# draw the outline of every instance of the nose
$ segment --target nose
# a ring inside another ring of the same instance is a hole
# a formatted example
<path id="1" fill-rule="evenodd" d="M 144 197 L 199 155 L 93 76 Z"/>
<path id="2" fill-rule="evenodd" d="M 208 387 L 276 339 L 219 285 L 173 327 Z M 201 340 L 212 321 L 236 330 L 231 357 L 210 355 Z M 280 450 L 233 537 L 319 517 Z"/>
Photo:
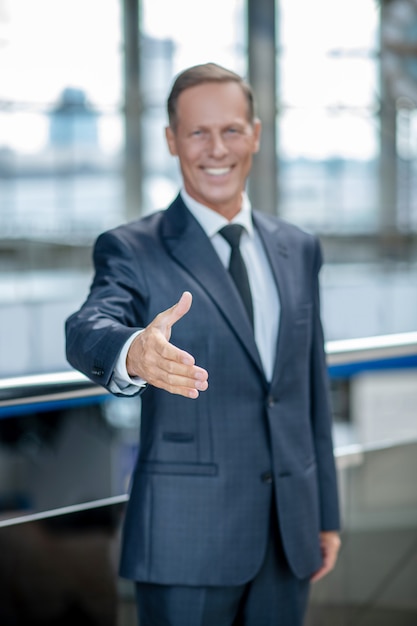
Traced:
<path id="1" fill-rule="evenodd" d="M 218 159 L 226 155 L 228 151 L 225 141 L 220 132 L 213 132 L 210 137 L 210 155 Z"/>

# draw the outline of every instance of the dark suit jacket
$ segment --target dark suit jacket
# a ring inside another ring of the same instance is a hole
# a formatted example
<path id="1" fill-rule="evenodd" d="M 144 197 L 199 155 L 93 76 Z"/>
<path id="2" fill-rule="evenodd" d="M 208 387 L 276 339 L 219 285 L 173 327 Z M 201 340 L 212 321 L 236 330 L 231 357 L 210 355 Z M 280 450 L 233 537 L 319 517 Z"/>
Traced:
<path id="1" fill-rule="evenodd" d="M 280 295 L 281 315 L 273 381 L 267 383 L 247 315 L 228 274 L 201 227 L 178 197 L 168 209 L 99 236 L 94 251 L 96 274 L 86 303 L 67 322 L 67 355 L 71 364 L 96 382 L 108 387 L 120 349 L 131 333 L 147 324 L 160 312 L 173 305 L 185 289 L 194 295 L 190 312 L 173 326 L 171 342 L 195 356 L 196 363 L 209 371 L 209 389 L 195 401 L 148 386 L 142 395 L 140 450 L 125 521 L 121 574 L 132 579 L 170 584 L 235 585 L 251 579 L 260 567 L 266 545 L 273 490 L 284 548 L 290 567 L 298 577 L 307 577 L 320 567 L 319 530 L 336 530 L 339 525 L 336 479 L 332 445 L 326 368 L 319 308 L 318 274 L 322 259 L 317 239 L 280 220 L 255 212 L 253 218 L 264 245 Z"/>

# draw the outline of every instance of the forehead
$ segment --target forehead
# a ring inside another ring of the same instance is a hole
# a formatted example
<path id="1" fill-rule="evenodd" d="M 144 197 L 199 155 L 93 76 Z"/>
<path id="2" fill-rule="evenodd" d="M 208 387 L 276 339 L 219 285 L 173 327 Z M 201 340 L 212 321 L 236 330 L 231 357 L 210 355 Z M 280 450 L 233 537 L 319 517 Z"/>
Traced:
<path id="1" fill-rule="evenodd" d="M 208 125 L 214 123 L 224 123 L 228 121 L 248 121 L 248 102 L 241 86 L 235 82 L 216 83 L 212 82 L 190 87 L 183 91 L 178 98 L 177 107 L 177 114 L 178 122 L 184 124 L 191 124 Z"/>

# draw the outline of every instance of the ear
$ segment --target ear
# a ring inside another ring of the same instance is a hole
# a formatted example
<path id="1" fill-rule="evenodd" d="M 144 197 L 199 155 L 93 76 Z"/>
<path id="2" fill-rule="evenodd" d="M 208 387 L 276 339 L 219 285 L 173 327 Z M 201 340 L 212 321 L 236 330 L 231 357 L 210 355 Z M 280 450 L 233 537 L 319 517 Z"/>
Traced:
<path id="1" fill-rule="evenodd" d="M 165 135 L 169 151 L 172 156 L 177 156 L 178 153 L 176 143 L 176 138 L 175 134 L 173 130 L 169 125 L 165 129 Z"/>
<path id="2" fill-rule="evenodd" d="M 262 126 L 261 122 L 259 118 L 256 118 L 253 123 L 254 145 L 253 153 L 257 153 L 259 151 L 260 145 Z"/>

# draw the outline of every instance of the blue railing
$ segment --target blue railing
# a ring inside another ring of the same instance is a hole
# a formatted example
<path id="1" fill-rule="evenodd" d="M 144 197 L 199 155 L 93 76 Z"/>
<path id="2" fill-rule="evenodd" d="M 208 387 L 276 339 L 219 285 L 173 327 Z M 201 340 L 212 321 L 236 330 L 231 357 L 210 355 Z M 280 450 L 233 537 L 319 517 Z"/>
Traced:
<path id="1" fill-rule="evenodd" d="M 417 331 L 404 333 L 327 342 L 326 346 L 327 360 L 329 367 L 329 373 L 332 378 L 347 378 L 361 371 L 366 371 L 386 369 L 417 367 Z"/>
<path id="2" fill-rule="evenodd" d="M 101 387 L 96 385 L 79 372 L 68 371 L 58 373 L 21 376 L 0 380 L 0 418 L 16 417 L 39 413 L 104 403 L 112 397 Z M 391 335 L 327 342 L 326 351 L 330 376 L 334 379 L 347 378 L 359 372 L 384 368 L 417 367 L 417 332 Z M 124 494 L 114 496 L 14 517 L 10 519 L 0 520 L 0 527 L 107 506 L 125 502 L 128 496 Z M 336 447 L 335 453 L 339 468 L 343 468 L 354 464 L 369 450 L 366 446 L 356 443 L 352 445 Z M 392 445 L 403 443 L 393 441 Z M 387 443 L 380 443 L 383 448 Z"/>
<path id="3" fill-rule="evenodd" d="M 391 368 L 417 367 L 417 331 L 397 334 L 333 341 L 326 342 L 326 350 L 329 373 L 332 378 L 347 378 L 360 371 Z M 25 411 L 25 407 L 29 411 L 44 404 L 51 407 L 53 403 L 72 402 L 85 403 L 106 396 L 107 392 L 76 371 L 67 371 L 56 373 L 18 376 L 0 380 L 0 417 Z"/>

